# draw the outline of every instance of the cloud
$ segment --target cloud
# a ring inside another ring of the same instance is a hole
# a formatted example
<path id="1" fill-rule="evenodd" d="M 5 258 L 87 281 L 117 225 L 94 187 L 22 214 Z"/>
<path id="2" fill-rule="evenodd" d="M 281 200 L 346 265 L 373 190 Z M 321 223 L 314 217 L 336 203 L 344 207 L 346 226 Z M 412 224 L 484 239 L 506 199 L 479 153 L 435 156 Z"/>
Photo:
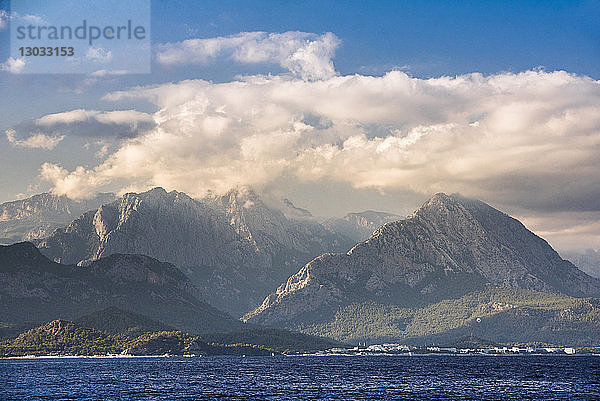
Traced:
<path id="1" fill-rule="evenodd" d="M 231 36 L 203 39 L 191 39 L 180 42 L 161 44 L 157 46 L 156 59 L 162 65 L 208 64 L 215 62 L 219 58 L 232 60 L 245 64 L 272 63 L 277 64 L 305 80 L 313 80 L 330 78 L 336 75 L 332 58 L 340 42 L 332 32 L 321 35 L 296 31 L 281 33 L 247 32 Z"/>
<path id="2" fill-rule="evenodd" d="M 260 186 L 273 185 L 279 182 L 339 182 L 358 188 L 374 188 L 382 192 L 404 190 L 428 195 L 437 191 L 454 192 L 528 209 L 551 212 L 566 210 L 599 210 L 600 184 L 600 83 L 589 78 L 563 72 L 528 71 L 517 74 L 506 73 L 488 76 L 477 74 L 427 79 L 414 78 L 400 71 L 393 71 L 381 77 L 355 75 L 308 81 L 287 76 L 256 76 L 219 84 L 196 79 L 150 87 L 142 87 L 106 95 L 105 100 L 144 99 L 156 104 L 158 110 L 152 117 L 156 124 L 154 128 L 123 143 L 96 167 L 51 176 L 50 181 L 58 191 L 92 194 L 102 186 L 123 181 L 140 188 L 158 185 L 200 195 L 211 189 L 219 191 L 241 183 Z M 122 115 L 121 124 L 136 116 Z M 81 110 L 68 118 L 87 113 Z"/>
<path id="3" fill-rule="evenodd" d="M 34 120 L 22 122 L 11 129 L 14 134 L 23 137 L 29 137 L 40 134 L 51 137 L 67 136 L 78 136 L 100 138 L 114 138 L 119 139 L 135 137 L 155 127 L 154 116 L 133 110 L 120 110 L 104 112 L 95 110 L 87 110 L 79 109 L 65 112 L 50 114 Z"/>
<path id="4" fill-rule="evenodd" d="M 41 177 L 46 180 L 57 183 L 53 189 L 54 192 L 60 194 L 69 193 L 73 199 L 76 199 L 84 197 L 88 195 L 88 194 L 84 188 L 98 186 L 104 184 L 106 181 L 100 176 L 92 176 L 88 175 L 83 167 L 77 167 L 74 171 L 70 172 L 58 166 L 49 163 L 45 163 L 41 166 L 40 173 Z"/>
<path id="5" fill-rule="evenodd" d="M 4 132 L 9 142 L 15 146 L 19 147 L 28 148 L 39 148 L 43 149 L 50 150 L 54 149 L 64 138 L 64 136 L 48 136 L 44 134 L 40 133 L 35 134 L 31 136 L 24 140 L 20 140 L 16 138 L 16 133 L 13 129 L 9 129 Z"/>
<path id="6" fill-rule="evenodd" d="M 561 249 L 581 246 L 600 248 L 600 229 L 592 222 L 600 216 L 600 81 L 562 71 L 546 72 L 537 70 L 484 76 L 480 74 L 420 79 L 395 70 L 379 77 L 358 75 L 338 76 L 312 81 L 290 75 L 246 77 L 224 83 L 190 80 L 111 93 L 104 97 L 105 101 L 142 100 L 155 104 L 151 127 L 128 136 L 99 153 L 102 158 L 93 167 L 67 170 L 56 164 L 44 164 L 41 177 L 51 183 L 55 192 L 75 197 L 88 197 L 99 191 L 143 190 L 158 185 L 202 197 L 208 190 L 223 191 L 241 183 L 263 188 L 338 188 L 321 201 L 346 204 L 334 194 L 382 194 L 388 205 L 403 203 L 395 212 L 406 213 L 404 201 L 416 204 L 436 192 L 459 193 L 484 200 L 520 219 Z M 66 128 L 92 119 L 105 128 L 97 111 L 77 110 L 38 118 L 37 130 L 60 121 Z M 104 119 L 126 127 L 139 119 L 136 113 L 103 112 Z"/>
<path id="7" fill-rule="evenodd" d="M 112 58 L 112 51 L 100 48 L 89 47 L 86 52 L 85 55 L 86 60 L 89 60 L 93 62 L 103 63 L 107 63 L 111 62 Z"/>
<path id="8" fill-rule="evenodd" d="M 9 57 L 6 61 L 6 62 L 0 64 L 0 70 L 13 73 L 19 73 L 23 70 L 27 63 L 27 61 L 23 58 L 17 58 Z"/>
<path id="9" fill-rule="evenodd" d="M 0 9 L 0 31 L 1 31 L 7 28 L 10 17 L 8 12 L 6 10 Z"/>
<path id="10" fill-rule="evenodd" d="M 41 24 L 47 22 L 41 16 L 33 15 L 34 14 L 21 15 L 14 11 L 10 13 L 6 10 L 0 8 L 0 31 L 6 29 L 10 20 L 18 19 L 24 21 L 22 22 L 37 24 Z"/>
<path id="11" fill-rule="evenodd" d="M 97 78 L 101 78 L 109 76 L 114 76 L 130 74 L 128 70 L 108 70 L 102 69 L 104 70 L 99 70 L 91 73 L 90 76 Z"/>
<path id="12" fill-rule="evenodd" d="M 35 24 L 40 24 L 45 23 L 45 21 L 43 17 L 37 15 L 29 14 L 24 15 L 20 16 L 16 13 L 14 13 L 14 18 L 19 18 L 27 22 Z"/>

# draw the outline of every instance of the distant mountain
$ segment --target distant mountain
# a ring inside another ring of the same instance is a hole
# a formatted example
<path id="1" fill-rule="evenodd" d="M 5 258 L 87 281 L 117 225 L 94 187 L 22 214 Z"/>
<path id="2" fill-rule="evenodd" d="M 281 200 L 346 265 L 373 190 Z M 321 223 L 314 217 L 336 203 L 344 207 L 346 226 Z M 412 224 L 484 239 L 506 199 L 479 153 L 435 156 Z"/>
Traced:
<path id="1" fill-rule="evenodd" d="M 168 193 L 161 187 L 140 194 L 130 193 L 113 202 L 86 213 L 38 243 L 40 250 L 51 259 L 65 263 L 83 263 L 116 253 L 131 254 L 142 254 L 177 265 L 200 289 L 205 299 L 211 304 L 239 316 L 258 305 L 264 296 L 300 266 L 322 252 L 348 250 L 352 241 L 334 233 L 313 222 L 287 220 L 281 212 L 268 208 L 253 191 L 247 188 L 237 189 L 222 196 L 214 196 L 201 200 L 195 200 L 183 193 L 174 191 Z"/>
<path id="2" fill-rule="evenodd" d="M 384 212 L 380 212 L 368 210 L 362 212 L 354 213 L 350 213 L 341 218 L 331 218 L 324 221 L 323 225 L 336 232 L 346 236 L 358 242 L 363 241 L 370 237 L 373 232 L 381 226 L 386 223 L 399 220 L 401 216 Z"/>
<path id="3" fill-rule="evenodd" d="M 147 256 L 115 254 L 89 263 L 84 266 L 64 265 L 55 263 L 44 257 L 33 244 L 25 242 L 7 246 L 0 246 L 0 321 L 10 323 L 40 323 L 58 318 L 70 319 L 112 306 L 142 314 L 170 325 L 197 333 L 235 330 L 243 327 L 242 323 L 200 300 L 201 293 L 180 270 L 168 263 L 160 262 Z"/>
<path id="4" fill-rule="evenodd" d="M 59 196 L 48 193 L 43 193 L 29 198 L 0 204 L 0 243 L 9 244 L 21 241 L 27 241 L 48 236 L 54 229 L 64 226 L 83 213 L 89 210 L 94 209 L 103 204 L 114 201 L 115 197 L 113 194 L 100 194 L 93 198 L 88 200 L 75 201 L 65 196 Z"/>
<path id="5" fill-rule="evenodd" d="M 570 261 L 576 266 L 586 273 L 596 278 L 600 278 L 600 250 L 587 249 L 584 253 L 570 252 L 565 252 L 561 255 Z"/>
<path id="6" fill-rule="evenodd" d="M 548 243 L 525 228 L 520 222 L 482 202 L 454 195 L 436 194 L 409 218 L 383 225 L 366 241 L 358 244 L 346 254 L 325 254 L 310 262 L 266 298 L 260 307 L 245 316 L 246 321 L 269 325 L 294 328 L 331 323 L 337 311 L 349 305 L 370 302 L 407 308 L 417 308 L 448 299 L 458 298 L 474 291 L 481 291 L 491 285 L 511 287 L 576 296 L 600 296 L 600 281 L 585 274 L 559 256 Z"/>
<path id="7" fill-rule="evenodd" d="M 289 218 L 293 218 L 308 219 L 313 218 L 312 214 L 309 210 L 298 207 L 293 204 L 294 203 L 287 198 L 283 199 L 283 204 L 281 208 L 284 215 Z"/>

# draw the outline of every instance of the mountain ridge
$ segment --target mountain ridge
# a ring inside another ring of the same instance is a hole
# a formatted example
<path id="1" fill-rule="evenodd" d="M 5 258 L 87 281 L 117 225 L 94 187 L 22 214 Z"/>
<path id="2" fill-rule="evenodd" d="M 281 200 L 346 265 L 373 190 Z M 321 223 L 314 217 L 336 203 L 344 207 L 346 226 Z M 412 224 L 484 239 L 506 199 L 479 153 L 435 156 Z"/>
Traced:
<path id="1" fill-rule="evenodd" d="M 600 296 L 600 281 L 585 274 L 559 256 L 545 241 L 528 230 L 518 221 L 482 202 L 455 195 L 449 196 L 441 193 L 433 196 L 407 219 L 384 224 L 367 240 L 356 245 L 347 254 L 326 254 L 313 259 L 268 296 L 258 308 L 244 316 L 243 320 L 263 324 L 293 325 L 299 323 L 327 321 L 340 305 L 370 300 L 400 306 L 416 306 L 459 296 L 484 288 L 489 284 L 502 285 L 546 292 L 560 292 L 576 296 Z"/>
<path id="2" fill-rule="evenodd" d="M 65 265 L 55 263 L 44 256 L 33 244 L 25 242 L 9 246 L 0 246 L 0 321 L 10 323 L 38 323 L 58 318 L 71 319 L 110 306 L 115 306 L 145 315 L 173 326 L 197 332 L 236 330 L 245 327 L 242 323 L 223 312 L 205 303 L 201 298 L 202 294 L 179 269 L 172 265 L 143 255 L 126 255 L 116 254 L 91 262 L 85 266 Z"/>
<path id="3" fill-rule="evenodd" d="M 176 265 L 199 287 L 209 303 L 235 315 L 240 316 L 260 303 L 266 293 L 272 290 L 302 264 L 324 251 L 333 250 L 347 250 L 354 242 L 330 231 L 315 222 L 288 219 L 279 211 L 267 207 L 255 192 L 245 187 L 237 188 L 224 195 L 215 195 L 198 200 L 178 191 L 167 192 L 158 187 L 143 193 L 128 193 L 115 201 L 83 214 L 64 228 L 55 230 L 52 235 L 37 242 L 38 247 L 48 258 L 66 263 L 85 263 L 114 253 L 143 254 Z"/>
<path id="4" fill-rule="evenodd" d="M 60 196 L 49 193 L 41 193 L 25 199 L 11 201 L 0 204 L 0 241 L 8 244 L 25 240 L 29 241 L 49 235 L 55 229 L 67 224 L 88 210 L 97 208 L 101 204 L 110 202 L 115 199 L 115 195 L 110 193 L 101 193 L 90 199 L 77 201 L 64 196 Z"/>
<path id="5" fill-rule="evenodd" d="M 395 221 L 401 219 L 401 216 L 392 213 L 373 211 L 375 210 L 367 210 L 360 212 L 352 212 L 347 214 L 341 218 L 330 218 L 325 220 L 323 224 L 332 230 L 338 232 L 347 236 L 358 242 L 364 241 L 377 229 L 385 223 Z"/>

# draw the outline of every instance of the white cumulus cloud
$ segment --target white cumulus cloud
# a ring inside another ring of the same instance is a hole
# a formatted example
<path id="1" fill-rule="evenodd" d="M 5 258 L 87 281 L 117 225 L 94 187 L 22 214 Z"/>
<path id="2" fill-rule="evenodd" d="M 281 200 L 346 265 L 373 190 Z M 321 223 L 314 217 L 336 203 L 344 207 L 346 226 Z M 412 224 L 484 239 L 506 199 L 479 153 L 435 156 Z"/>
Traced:
<path id="1" fill-rule="evenodd" d="M 27 63 L 27 61 L 23 58 L 17 58 L 9 57 L 6 61 L 6 62 L 0 64 L 0 70 L 13 73 L 19 73 L 23 70 Z"/>
<path id="2" fill-rule="evenodd" d="M 127 127 L 145 118 L 153 121 L 134 135 L 122 135 L 94 166 L 67 170 L 58 164 L 46 163 L 41 169 L 42 177 L 52 184 L 54 192 L 82 198 L 103 190 L 142 190 L 158 185 L 202 197 L 208 190 L 223 191 L 242 183 L 264 188 L 341 187 L 358 191 L 411 196 L 422 199 L 438 191 L 480 198 L 525 219 L 527 225 L 566 248 L 578 243 L 598 247 L 600 233 L 582 217 L 600 215 L 600 81 L 562 71 L 546 72 L 537 70 L 484 76 L 480 74 L 420 79 L 395 70 L 379 77 L 354 75 L 308 80 L 290 75 L 247 77 L 224 83 L 190 80 L 111 93 L 104 100 L 144 100 L 155 104 L 156 112 L 142 116 L 133 111 L 102 112 L 79 110 L 41 117 L 34 126 L 39 130 L 46 124 L 81 127 L 82 121 L 95 122 L 88 126 L 100 141 L 106 129 L 93 131 L 92 127 Z"/>
<path id="3" fill-rule="evenodd" d="M 15 146 L 19 147 L 28 148 L 39 148 L 43 149 L 50 150 L 54 149 L 64 138 L 64 136 L 49 136 L 42 133 L 37 133 L 32 135 L 24 140 L 20 140 L 16 138 L 16 133 L 13 129 L 9 129 L 4 132 L 9 142 Z"/>
<path id="4" fill-rule="evenodd" d="M 108 94 L 106 100 L 145 99 L 155 103 L 158 109 L 153 116 L 156 127 L 125 142 L 99 166 L 50 180 L 58 188 L 65 188 L 65 178 L 80 192 L 95 193 L 98 183 L 127 181 L 139 187 L 161 185 L 199 195 L 210 189 L 222 190 L 238 184 L 270 185 L 281 180 L 303 182 L 319 182 L 331 180 L 360 188 L 376 188 L 382 191 L 404 189 L 421 193 L 452 192 L 540 209 L 560 210 L 570 205 L 589 210 L 598 209 L 597 199 L 600 194 L 600 178 L 597 173 L 600 159 L 600 84 L 592 79 L 563 72 L 528 71 L 517 74 L 508 73 L 486 76 L 476 74 L 428 79 L 413 78 L 397 70 L 380 77 L 354 75 L 311 81 L 282 76 L 252 77 L 221 84 L 192 80 Z M 136 116 L 121 115 L 121 123 Z"/>
<path id="5" fill-rule="evenodd" d="M 154 116 L 149 114 L 132 110 L 123 110 L 105 111 L 77 109 L 71 111 L 49 114 L 37 119 L 23 122 L 13 127 L 11 131 L 20 137 L 28 137 L 39 134 L 43 134 L 49 137 L 56 137 L 65 135 L 101 138 L 130 138 L 155 127 Z"/>

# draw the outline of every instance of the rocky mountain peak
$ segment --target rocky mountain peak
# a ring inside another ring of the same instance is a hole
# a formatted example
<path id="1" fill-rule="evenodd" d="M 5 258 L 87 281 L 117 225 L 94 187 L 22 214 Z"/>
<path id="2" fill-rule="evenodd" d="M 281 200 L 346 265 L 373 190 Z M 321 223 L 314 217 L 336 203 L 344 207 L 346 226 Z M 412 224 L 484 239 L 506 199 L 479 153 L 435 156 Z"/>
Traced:
<path id="1" fill-rule="evenodd" d="M 71 332 L 75 329 L 75 325 L 73 322 L 64 320 L 57 319 L 50 322 L 42 326 L 41 325 L 41 329 L 45 334 L 53 336 L 57 336 L 67 334 Z"/>
<path id="2" fill-rule="evenodd" d="M 260 200 L 260 197 L 252 187 L 248 185 L 239 185 L 229 190 L 226 195 L 230 198 L 234 198 L 240 202 Z"/>
<path id="3" fill-rule="evenodd" d="M 373 301 L 404 305 L 434 301 L 495 285 L 550 292 L 561 292 L 576 296 L 596 296 L 600 294 L 600 281 L 584 274 L 568 262 L 561 259 L 548 243 L 528 230 L 517 220 L 480 201 L 440 193 L 433 196 L 409 218 L 384 224 L 365 241 L 358 244 L 346 254 L 323 255 L 310 262 L 266 299 L 258 309 L 246 316 L 250 320 L 269 324 L 275 321 L 299 319 L 312 311 L 318 314 L 329 313 L 339 305 L 354 302 Z"/>
<path id="4" fill-rule="evenodd" d="M 447 217 L 452 216 L 457 217 L 457 213 L 464 214 L 464 208 L 459 201 L 458 195 L 447 195 L 444 193 L 437 193 L 427 200 L 420 208 L 415 211 L 413 215 L 427 218 L 435 216 L 436 217 Z"/>
<path id="5" fill-rule="evenodd" d="M 353 243 L 313 221 L 297 221 L 287 219 L 282 212 L 266 205 L 251 187 L 237 187 L 222 195 L 212 194 L 200 200 L 193 199 L 184 193 L 157 188 L 141 193 L 127 193 L 114 202 L 104 205 L 81 216 L 66 227 L 56 231 L 38 244 L 42 253 L 56 261 L 87 266 L 88 262 L 115 254 L 143 254 L 175 265 L 191 277 L 197 285 L 206 291 L 205 298 L 215 305 L 237 314 L 243 313 L 260 302 L 265 293 L 308 261 L 326 251 L 346 251 Z"/>
<path id="6" fill-rule="evenodd" d="M 116 197 L 112 194 L 99 194 L 91 199 L 79 200 L 74 200 L 62 195 L 57 195 L 50 193 L 43 193 L 24 199 L 0 204 L 0 243 L 9 244 L 25 240 L 27 241 L 44 237 L 50 234 L 54 229 L 66 225 L 86 211 L 97 208 L 101 204 L 112 202 Z"/>
<path id="7" fill-rule="evenodd" d="M 282 201 L 283 205 L 282 206 L 282 211 L 286 217 L 290 218 L 305 219 L 309 219 L 313 217 L 312 213 L 308 210 L 303 208 L 298 207 L 290 200 L 285 197 Z"/>
<path id="8" fill-rule="evenodd" d="M 261 198 L 252 187 L 245 185 L 240 185 L 231 189 L 223 195 L 212 195 L 205 198 L 207 203 L 219 206 L 229 215 L 244 213 L 244 214 L 253 213 L 255 214 L 260 213 L 270 212 L 270 211 Z"/>

